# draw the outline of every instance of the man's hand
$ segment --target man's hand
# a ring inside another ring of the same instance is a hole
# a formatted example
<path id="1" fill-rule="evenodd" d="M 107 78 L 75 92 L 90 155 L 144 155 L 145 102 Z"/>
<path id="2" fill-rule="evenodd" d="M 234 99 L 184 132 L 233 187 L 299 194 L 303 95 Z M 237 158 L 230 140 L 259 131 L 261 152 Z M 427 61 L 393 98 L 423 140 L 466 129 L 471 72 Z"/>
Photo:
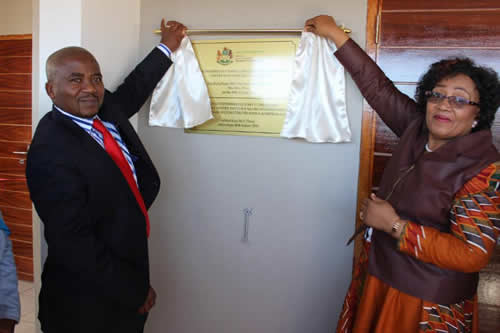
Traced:
<path id="1" fill-rule="evenodd" d="M 147 297 L 144 304 L 140 307 L 138 311 L 140 314 L 144 314 L 149 312 L 153 307 L 155 305 L 156 299 L 156 294 L 155 290 L 151 287 L 150 286 Z"/>
<path id="2" fill-rule="evenodd" d="M 182 24 L 178 22 L 174 21 L 168 21 L 165 25 L 165 21 L 166 20 L 162 19 L 161 24 L 161 36 L 162 34 L 161 43 L 165 44 L 173 53 L 179 47 L 182 40 L 186 34 L 187 28 Z"/>

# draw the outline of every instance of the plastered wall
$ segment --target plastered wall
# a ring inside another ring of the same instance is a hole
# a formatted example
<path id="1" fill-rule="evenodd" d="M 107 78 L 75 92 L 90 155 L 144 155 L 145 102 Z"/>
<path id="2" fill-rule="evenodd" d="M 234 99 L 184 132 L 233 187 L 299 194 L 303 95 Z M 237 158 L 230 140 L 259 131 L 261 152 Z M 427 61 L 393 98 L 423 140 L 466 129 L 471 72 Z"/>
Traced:
<path id="1" fill-rule="evenodd" d="M 301 141 L 272 138 L 188 134 L 180 130 L 147 126 L 147 106 L 139 117 L 139 131 L 162 177 L 162 190 L 151 211 L 152 231 L 150 250 L 152 282 L 159 295 L 157 306 L 151 314 L 147 327 L 147 332 L 268 333 L 331 332 L 334 328 L 350 278 L 353 247 L 346 247 L 345 242 L 353 231 L 357 185 L 362 99 L 349 77 L 347 83 L 347 98 L 353 141 L 345 144 L 312 144 Z M 151 31 L 158 28 L 161 17 L 178 20 L 194 29 L 211 28 L 279 28 L 302 27 L 306 19 L 320 13 L 328 13 L 353 30 L 353 38 L 364 46 L 366 0 L 340 1 L 261 1 L 203 1 L 195 0 L 173 1 L 143 0 L 141 4 L 141 55 L 146 54 L 159 40 Z M 241 242 L 245 208 L 253 208 L 250 224 L 248 245 Z M 246 38 L 250 36 L 230 36 L 230 38 Z"/>

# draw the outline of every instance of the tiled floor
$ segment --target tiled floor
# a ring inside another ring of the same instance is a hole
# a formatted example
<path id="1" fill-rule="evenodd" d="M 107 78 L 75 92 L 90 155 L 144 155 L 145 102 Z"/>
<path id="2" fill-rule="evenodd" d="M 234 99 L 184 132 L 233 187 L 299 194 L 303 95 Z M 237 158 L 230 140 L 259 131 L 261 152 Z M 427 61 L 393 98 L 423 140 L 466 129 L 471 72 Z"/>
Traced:
<path id="1" fill-rule="evenodd" d="M 19 323 L 15 328 L 15 333 L 35 333 L 35 322 L 36 318 L 35 309 L 36 311 L 35 302 L 35 295 L 34 284 L 31 282 L 23 281 L 19 281 L 19 290 L 21 306 L 21 319 Z"/>

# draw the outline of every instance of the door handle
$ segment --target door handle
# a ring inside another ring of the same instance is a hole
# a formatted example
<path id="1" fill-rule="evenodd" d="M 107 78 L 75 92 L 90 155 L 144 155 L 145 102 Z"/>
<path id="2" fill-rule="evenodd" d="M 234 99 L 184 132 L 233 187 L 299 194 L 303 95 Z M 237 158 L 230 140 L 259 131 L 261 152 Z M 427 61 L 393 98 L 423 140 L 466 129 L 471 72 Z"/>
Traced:
<path id="1" fill-rule="evenodd" d="M 26 155 L 28 152 L 19 151 L 15 151 L 11 153 L 21 155 Z"/>

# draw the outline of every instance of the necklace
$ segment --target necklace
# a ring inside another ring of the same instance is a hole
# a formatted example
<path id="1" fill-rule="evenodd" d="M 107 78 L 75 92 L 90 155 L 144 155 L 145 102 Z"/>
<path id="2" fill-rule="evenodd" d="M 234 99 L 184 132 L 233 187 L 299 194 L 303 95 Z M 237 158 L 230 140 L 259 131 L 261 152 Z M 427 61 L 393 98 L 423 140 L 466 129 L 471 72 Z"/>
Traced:
<path id="1" fill-rule="evenodd" d="M 428 152 L 432 152 L 434 151 L 430 149 L 428 143 L 426 143 L 425 148 L 426 151 Z"/>

